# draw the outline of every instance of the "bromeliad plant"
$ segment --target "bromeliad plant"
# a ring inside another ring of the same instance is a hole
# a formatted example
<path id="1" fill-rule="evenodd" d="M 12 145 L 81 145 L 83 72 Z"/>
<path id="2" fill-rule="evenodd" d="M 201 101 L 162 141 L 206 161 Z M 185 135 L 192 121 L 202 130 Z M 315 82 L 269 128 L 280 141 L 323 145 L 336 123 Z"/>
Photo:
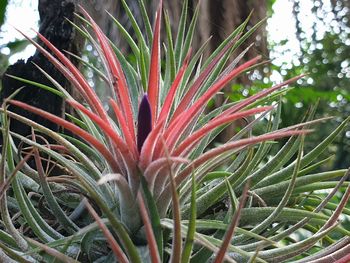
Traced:
<path id="1" fill-rule="evenodd" d="M 323 151 L 346 126 L 348 119 L 343 123 L 310 153 L 303 154 L 304 136 L 310 132 L 309 127 L 327 119 L 312 121 L 314 109 L 305 115 L 305 122 L 291 127 L 279 129 L 281 103 L 276 103 L 287 90 L 286 86 L 304 76 L 299 76 L 260 92 L 244 100 L 226 104 L 210 112 L 204 110 L 208 102 L 235 77 L 257 67 L 260 56 L 238 65 L 247 50 L 225 67 L 231 55 L 251 34 L 260 24 L 243 34 L 246 23 L 237 28 L 206 61 L 201 60 L 206 43 L 193 55 L 190 47 L 198 14 L 198 7 L 187 29 L 187 1 L 185 1 L 175 44 L 171 32 L 169 18 L 165 16 L 167 40 L 164 50 L 165 67 L 160 62 L 162 55 L 160 41 L 162 5 L 158 9 L 154 29 L 152 30 L 142 1 L 140 1 L 146 32 L 144 37 L 125 1 L 121 1 L 136 33 L 135 41 L 117 20 L 113 20 L 130 46 L 136 59 L 136 63 L 129 62 L 116 46 L 111 43 L 89 15 L 82 9 L 85 18 L 79 16 L 85 25 L 92 28 L 97 40 L 83 27 L 74 26 L 95 47 L 103 66 L 103 71 L 81 60 L 83 64 L 101 78 L 112 95 L 108 103 L 110 114 L 84 76 L 65 55 L 40 34 L 38 36 L 47 49 L 28 38 L 62 73 L 77 91 L 82 99 L 74 98 L 41 68 L 42 73 L 52 82 L 56 89 L 13 76 L 20 81 L 51 91 L 63 98 L 76 110 L 77 115 L 63 119 L 12 98 L 7 100 L 2 110 L 4 144 L 2 157 L 1 204 L 0 257 L 7 262 L 45 262 L 56 259 L 63 262 L 168 262 L 201 262 L 210 260 L 236 262 L 280 262 L 291 259 L 310 262 L 315 259 L 328 257 L 341 258 L 349 252 L 349 232 L 337 222 L 341 214 L 350 215 L 349 209 L 344 208 L 350 193 L 349 187 L 338 204 L 334 203 L 335 194 L 345 186 L 346 171 L 342 170 L 313 174 L 311 172 L 327 160 L 315 161 Z M 7 105 L 24 109 L 46 118 L 71 132 L 73 136 L 58 133 L 8 110 Z M 213 146 L 212 142 L 225 127 L 236 120 L 256 117 L 227 142 Z M 32 136 L 25 137 L 8 130 L 8 118 L 16 119 L 32 127 Z M 284 137 L 291 137 L 280 150 L 272 155 L 273 141 Z M 49 171 L 43 167 L 43 159 L 58 166 L 59 175 L 49 176 Z M 30 146 L 25 156 L 12 142 L 13 136 Z M 321 189 L 334 189 L 323 199 L 313 192 Z M 266 133 L 255 136 L 251 135 L 262 123 Z M 26 163 L 30 156 L 34 157 L 36 170 L 30 168 Z M 306 238 L 299 240 L 290 238 L 294 233 L 302 233 Z M 57 144 L 39 143 L 46 137 L 53 139 Z M 332 239 L 332 232 L 345 237 L 337 241 Z M 330 180 L 341 176 L 340 182 Z M 305 261 L 300 259 L 311 254 Z"/>

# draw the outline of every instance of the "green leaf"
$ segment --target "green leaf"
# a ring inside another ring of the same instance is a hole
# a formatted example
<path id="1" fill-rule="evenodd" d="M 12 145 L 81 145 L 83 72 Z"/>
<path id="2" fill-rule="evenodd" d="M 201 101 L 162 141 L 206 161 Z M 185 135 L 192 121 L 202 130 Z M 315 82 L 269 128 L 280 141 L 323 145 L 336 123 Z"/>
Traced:
<path id="1" fill-rule="evenodd" d="M 46 222 L 35 208 L 24 190 L 22 185 L 17 176 L 15 176 L 12 182 L 12 187 L 16 199 L 20 208 L 21 212 L 24 217 L 26 221 L 33 231 L 38 238 L 45 242 L 48 242 L 63 236 L 55 230 L 50 226 Z M 14 171 L 15 167 L 12 153 L 12 149 L 8 146 L 7 157 L 7 161 L 8 167 L 10 172 Z"/>
<path id="2" fill-rule="evenodd" d="M 75 260 L 72 258 L 62 253 L 57 250 L 50 247 L 45 244 L 41 244 L 41 243 L 33 239 L 28 238 L 29 243 L 31 243 L 31 245 L 42 248 L 47 254 L 51 256 L 55 259 L 57 259 L 62 262 L 71 263 L 79 263 L 79 261 Z"/>
<path id="3" fill-rule="evenodd" d="M 303 176 L 296 179 L 296 188 L 295 190 L 299 189 L 299 187 L 305 187 L 309 186 L 313 183 L 319 182 L 336 178 L 341 176 L 347 171 L 343 169 L 339 170 L 337 170 L 308 175 Z M 254 192 L 260 196 L 266 198 L 273 198 L 279 196 L 281 196 L 288 187 L 290 183 L 290 179 L 289 179 L 282 182 L 259 188 L 254 189 Z"/>
<path id="4" fill-rule="evenodd" d="M 194 175 L 192 173 L 192 184 L 191 201 L 190 216 L 189 220 L 188 229 L 185 242 L 182 253 L 181 262 L 182 263 L 186 263 L 190 261 L 191 256 L 194 243 L 194 238 L 196 227 L 196 214 L 197 216 L 196 209 L 196 184 Z"/>
<path id="5" fill-rule="evenodd" d="M 345 128 L 349 122 L 350 121 L 350 117 L 345 120 L 326 138 L 320 143 L 310 152 L 303 157 L 301 161 L 301 168 L 305 167 L 319 156 L 334 140 Z M 279 171 L 278 171 L 271 175 L 267 177 L 256 185 L 255 184 L 255 188 L 260 188 L 265 186 L 272 185 L 283 180 L 283 178 L 287 177 L 291 175 L 295 166 L 295 163 L 293 163 L 288 166 Z"/>
<path id="6" fill-rule="evenodd" d="M 306 248 L 311 246 L 323 238 L 331 232 L 337 226 L 336 224 L 306 239 L 301 241 L 294 244 L 289 245 L 285 247 L 272 249 L 265 251 L 263 251 L 259 252 L 259 257 L 264 258 L 262 259 L 271 260 L 271 259 L 280 261 L 281 262 L 287 259 L 293 258 L 294 256 L 299 254 L 306 250 Z"/>
<path id="7" fill-rule="evenodd" d="M 231 185 L 226 176 L 225 181 L 225 183 L 227 188 L 230 201 L 231 206 L 230 209 L 231 211 L 230 215 L 228 212 L 228 220 L 226 221 L 230 221 L 230 219 L 238 208 L 239 204 L 239 202 L 237 198 Z"/>
<path id="8" fill-rule="evenodd" d="M 152 29 L 148 14 L 147 15 L 147 10 L 145 6 L 145 0 L 138 0 L 138 1 L 140 8 L 141 14 L 143 21 L 144 24 L 146 29 L 147 40 L 148 46 L 150 46 L 153 40 L 153 36 Z"/>
<path id="9" fill-rule="evenodd" d="M 196 243 L 210 250 L 210 251 L 215 253 L 218 252 L 220 246 L 222 242 L 222 241 L 211 236 L 206 235 L 195 232 L 195 234 L 194 239 Z M 248 258 L 250 257 L 250 253 L 242 250 L 236 246 L 230 245 L 229 247 L 229 251 L 231 252 L 233 251 L 238 253 Z M 174 228 L 174 224 L 173 220 L 169 219 L 162 219 L 161 223 L 163 227 L 169 229 L 173 230 Z M 186 233 L 188 230 L 187 226 L 181 225 L 181 231 L 182 235 L 186 235 Z M 231 257 L 226 256 L 225 259 L 226 260 L 231 263 L 236 262 L 230 258 Z M 266 261 L 259 259 L 258 257 L 257 262 L 264 262 Z M 191 262 L 199 262 L 197 261 L 192 261 L 191 259 Z"/>
<path id="10" fill-rule="evenodd" d="M 136 57 L 137 59 L 139 56 L 140 51 L 137 45 L 129 33 L 117 19 L 113 17 L 113 15 L 107 12 L 108 14 L 112 19 L 114 23 L 118 28 L 120 32 L 122 37 L 129 45 L 132 51 Z"/>
<path id="11" fill-rule="evenodd" d="M 141 30 L 135 18 L 127 4 L 125 0 L 121 0 L 121 2 L 128 17 L 131 23 L 133 29 L 135 33 L 139 43 L 142 43 L 146 48 L 147 46 L 147 44 L 144 38 Z M 149 57 L 149 53 L 148 51 L 148 55 Z"/>
<path id="12" fill-rule="evenodd" d="M 161 90 L 161 97 L 162 101 L 164 100 L 167 93 L 175 77 L 176 73 L 176 65 L 175 56 L 172 37 L 171 30 L 170 20 L 168 12 L 165 12 L 164 16 L 165 20 L 165 28 L 167 36 L 166 57 L 165 78 L 163 87 Z"/>
<path id="13" fill-rule="evenodd" d="M 1 242 L 0 243 L 0 248 L 2 251 L 0 253 L 4 252 L 12 259 L 16 261 L 14 262 L 23 263 L 28 263 L 33 262 L 31 258 L 31 261 L 30 261 L 26 259 L 18 253 L 11 249 Z M 0 256 L 2 260 L 4 260 L 4 258 L 1 254 Z M 4 261 L 5 263 L 6 261 L 6 260 Z"/>
<path id="14" fill-rule="evenodd" d="M 47 176 L 44 171 L 41 161 L 41 158 L 37 149 L 35 151 L 34 149 L 35 160 L 38 171 L 41 187 L 43 191 L 44 195 L 49 207 L 51 210 L 53 214 L 57 219 L 60 224 L 68 233 L 72 234 L 78 230 L 79 228 L 67 215 L 62 209 L 58 203 L 48 183 L 46 178 Z"/>
<path id="15" fill-rule="evenodd" d="M 199 11 L 199 5 L 198 3 L 195 10 L 187 32 L 186 35 L 179 57 L 175 56 L 176 59 L 179 59 L 177 65 L 178 65 L 180 69 L 181 64 L 182 65 L 185 58 L 188 53 L 190 47 L 192 43 L 193 38 L 196 25 L 198 17 Z M 184 2 L 183 5 L 187 4 L 187 1 Z M 176 53 L 176 48 L 175 51 Z"/>
<path id="16" fill-rule="evenodd" d="M 184 0 L 184 1 L 182 4 L 182 9 L 179 23 L 178 28 L 177 34 L 174 51 L 175 51 L 175 57 L 177 68 L 177 70 L 179 70 L 182 64 L 181 63 L 181 55 L 183 47 L 187 19 L 188 7 L 188 0 Z"/>
<path id="17" fill-rule="evenodd" d="M 48 91 L 60 97 L 64 97 L 63 93 L 59 91 L 58 90 L 53 88 L 46 85 L 41 84 L 36 82 L 21 78 L 16 76 L 11 75 L 7 75 L 12 78 L 23 82 L 28 84 L 32 86 L 36 86 L 37 87 Z"/>
<path id="18" fill-rule="evenodd" d="M 0 28 L 3 23 L 4 23 L 5 19 L 6 8 L 8 4 L 8 0 L 2 0 L 0 3 Z"/>
<path id="19" fill-rule="evenodd" d="M 198 215 L 200 215 L 206 211 L 208 207 L 210 207 L 214 204 L 221 200 L 226 193 L 225 188 L 226 190 L 226 186 L 225 181 L 223 181 L 202 195 L 197 198 L 197 211 Z M 230 175 L 228 178 L 229 182 L 232 184 L 242 175 L 245 169 L 250 162 L 251 160 L 250 156 L 248 156 L 245 160 L 244 162 L 238 170 Z M 189 209 L 190 208 L 186 207 L 183 210 L 183 218 L 188 218 Z"/>
<path id="20" fill-rule="evenodd" d="M 140 175 L 142 188 L 145 199 L 150 217 L 151 222 L 155 238 L 156 238 L 157 246 L 158 246 L 159 254 L 162 261 L 163 253 L 164 242 L 163 239 L 163 233 L 162 228 L 160 222 L 160 218 L 156 204 L 156 203 L 148 187 L 147 180 L 143 177 L 145 176 Z"/>
<path id="21" fill-rule="evenodd" d="M 297 177 L 299 170 L 302 154 L 304 143 L 304 138 L 302 138 L 300 143 L 299 146 L 299 150 L 295 168 L 294 169 L 292 177 L 289 182 L 288 186 L 281 200 L 278 205 L 272 213 L 266 218 L 252 229 L 251 228 L 251 232 L 258 234 L 259 234 L 271 225 L 274 221 L 280 214 L 287 204 L 288 203 L 293 191 L 296 184 Z M 243 242 L 247 239 L 245 238 L 236 238 L 236 242 Z"/>

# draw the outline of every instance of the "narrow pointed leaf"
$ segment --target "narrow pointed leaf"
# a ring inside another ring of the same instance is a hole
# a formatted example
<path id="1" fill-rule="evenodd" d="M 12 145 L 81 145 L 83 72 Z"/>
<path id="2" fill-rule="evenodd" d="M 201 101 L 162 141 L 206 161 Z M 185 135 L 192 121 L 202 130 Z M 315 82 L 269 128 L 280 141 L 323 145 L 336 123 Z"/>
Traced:
<path id="1" fill-rule="evenodd" d="M 155 153 L 155 151 L 158 140 L 162 133 L 162 129 L 164 122 L 165 121 L 162 121 L 157 124 L 150 133 L 145 141 L 141 150 L 139 164 L 140 168 L 145 169 L 152 160 L 153 156 Z"/>
<path id="2" fill-rule="evenodd" d="M 141 184 L 143 192 L 144 197 L 146 202 L 149 213 L 153 231 L 156 242 L 158 249 L 158 253 L 161 260 L 162 260 L 163 254 L 163 248 L 164 244 L 163 237 L 163 233 L 162 228 L 160 222 L 160 218 L 156 204 L 154 199 L 149 189 L 147 182 L 143 176 L 141 176 Z"/>
<path id="3" fill-rule="evenodd" d="M 129 262 L 129 261 L 125 254 L 115 239 L 112 234 L 108 229 L 106 225 L 101 221 L 101 219 L 93 208 L 86 199 L 85 199 L 84 203 L 87 209 L 98 225 L 102 231 L 108 242 L 112 250 L 116 257 L 121 263 L 125 263 Z"/>
<path id="4" fill-rule="evenodd" d="M 181 114 L 174 120 L 165 133 L 165 137 L 167 141 L 169 149 L 172 150 L 173 147 L 177 140 L 182 134 L 182 133 L 190 123 L 191 121 L 212 97 L 235 77 L 241 73 L 245 68 L 251 65 L 256 63 L 260 58 L 259 56 L 245 63 L 238 67 L 229 74 L 224 78 L 217 82 L 186 111 Z"/>
<path id="5" fill-rule="evenodd" d="M 181 16 L 180 17 L 177 34 L 176 40 L 174 48 L 174 57 L 176 58 L 177 68 L 180 68 L 181 66 L 180 60 L 181 56 L 181 52 L 182 52 L 185 35 L 186 26 L 188 10 L 188 0 L 184 0 L 182 4 Z"/>
<path id="6" fill-rule="evenodd" d="M 85 140 L 91 144 L 103 154 L 110 164 L 114 169 L 119 170 L 118 165 L 115 161 L 109 150 L 99 141 L 88 133 L 79 127 L 61 118 L 42 110 L 19 101 L 11 100 L 8 102 L 12 104 L 29 111 L 30 111 L 43 117 L 65 128 L 78 135 Z"/>
<path id="7" fill-rule="evenodd" d="M 109 100 L 110 105 L 111 105 L 115 115 L 116 115 L 117 121 L 118 121 L 127 145 L 129 145 L 130 148 L 131 146 L 131 151 L 133 152 L 135 160 L 137 157 L 137 151 L 135 142 L 133 137 L 132 136 L 132 135 L 128 129 L 125 119 L 118 105 L 115 100 L 111 99 Z"/>
<path id="8" fill-rule="evenodd" d="M 230 123 L 234 121 L 235 120 L 247 117 L 251 115 L 256 114 L 263 112 L 268 111 L 272 109 L 272 107 L 263 107 L 254 109 L 246 111 L 245 111 L 235 114 L 226 116 L 222 114 L 221 114 L 200 129 L 194 132 L 177 147 L 173 153 L 173 155 L 177 156 L 184 152 L 187 148 L 192 146 L 192 148 L 194 144 L 201 139 L 211 131 L 221 125 Z"/>
<path id="9" fill-rule="evenodd" d="M 150 256 L 152 263 L 160 263 L 161 261 L 157 242 L 156 241 L 155 234 L 152 227 L 151 220 L 147 212 L 146 206 L 141 194 L 139 194 L 137 200 L 138 198 L 139 207 L 142 218 L 145 227 L 147 242 L 148 240 L 148 247 L 150 252 Z"/>
<path id="10" fill-rule="evenodd" d="M 248 196 L 249 182 L 248 182 L 245 187 L 241 197 L 240 200 L 239 205 L 236 211 L 235 212 L 231 222 L 225 234 L 225 237 L 218 253 L 214 261 L 214 263 L 220 263 L 224 261 L 224 258 L 229 245 L 231 244 L 231 240 L 235 229 L 238 224 L 240 217 L 242 209 L 244 208 L 247 197 Z"/>
<path id="11" fill-rule="evenodd" d="M 195 81 L 191 86 L 188 91 L 182 99 L 172 117 L 174 119 L 187 108 L 190 102 L 204 81 L 212 71 L 216 65 L 228 51 L 232 46 L 233 45 L 235 40 L 233 40 L 227 44 L 217 56 L 213 58 L 213 59 L 205 69 L 198 77 Z"/>
<path id="12" fill-rule="evenodd" d="M 85 93 L 89 101 L 92 108 L 96 108 L 96 110 L 102 119 L 106 120 L 108 119 L 106 111 L 105 111 L 101 102 L 82 74 L 66 56 L 61 52 L 42 35 L 38 32 L 37 34 L 41 41 L 43 41 L 48 48 L 58 57 L 71 73 L 73 75 L 70 80 L 79 84 L 80 85 L 76 85 L 77 88 L 81 87 L 83 90 L 83 94 Z M 44 49 L 34 42 L 32 42 L 46 57 L 52 61 L 54 61 L 53 56 Z M 58 63 L 54 63 L 57 68 L 62 71 L 63 74 L 65 74 L 64 68 L 60 67 Z M 69 73 L 67 76 L 70 77 Z"/>
<path id="13" fill-rule="evenodd" d="M 235 149 L 265 141 L 272 140 L 281 139 L 279 138 L 287 137 L 300 134 L 305 134 L 310 132 L 310 130 L 304 130 L 300 131 L 296 130 L 295 131 L 291 130 L 293 131 L 275 132 L 255 137 L 244 139 L 238 141 L 230 142 L 218 147 L 208 151 L 201 156 L 195 160 L 186 168 L 182 172 L 178 174 L 176 178 L 175 178 L 177 185 L 181 183 L 186 179 L 193 169 L 195 169 L 212 158 L 222 154 L 225 152 Z M 160 200 L 166 200 L 165 196 L 169 196 L 169 190 L 168 185 L 162 193 Z"/>
<path id="14" fill-rule="evenodd" d="M 176 76 L 174 81 L 171 86 L 169 91 L 166 97 L 159 116 L 159 120 L 161 120 L 166 119 L 169 115 L 171 108 L 172 104 L 173 104 L 176 93 L 177 90 L 185 72 L 188 66 L 189 61 L 191 54 L 191 50 L 190 50 L 186 57 L 186 58 L 183 65 L 180 69 Z"/>
<path id="15" fill-rule="evenodd" d="M 169 163 L 169 176 L 171 189 L 172 203 L 172 210 L 174 222 L 173 238 L 172 243 L 172 250 L 170 262 L 175 263 L 180 262 L 181 256 L 182 241 L 181 228 L 181 216 L 179 199 L 176 187 L 175 179 L 172 170 L 172 168 Z"/>
<path id="16" fill-rule="evenodd" d="M 161 0 L 159 6 L 156 16 L 156 20 L 154 30 L 154 34 L 152 46 L 151 60 L 150 65 L 150 69 L 148 83 L 148 89 L 149 99 L 151 107 L 152 117 L 152 125 L 153 127 L 158 117 L 159 90 L 160 88 L 160 31 L 160 26 L 162 10 L 162 0 Z"/>
<path id="17" fill-rule="evenodd" d="M 129 131 L 133 137 L 135 137 L 134 128 L 132 109 L 130 98 L 128 91 L 127 82 L 124 75 L 121 65 L 111 47 L 107 38 L 102 31 L 94 21 L 83 8 L 82 11 L 86 17 L 88 17 L 90 21 L 97 36 L 111 72 L 113 76 L 115 83 L 112 84 L 115 86 L 116 92 L 119 96 L 119 100 L 122 106 L 126 121 L 129 128 Z"/>
<path id="18" fill-rule="evenodd" d="M 194 175 L 192 175 L 192 181 L 191 202 L 191 212 L 189 220 L 188 229 L 185 242 L 181 256 L 181 263 L 188 263 L 190 259 L 192 253 L 194 242 L 194 238 L 196 227 L 196 218 L 197 214 L 196 207 L 196 184 Z"/>
<path id="19" fill-rule="evenodd" d="M 68 233 L 72 234 L 80 228 L 66 215 L 66 214 L 59 205 L 54 195 L 51 190 L 46 178 L 43 166 L 42 165 L 42 161 L 40 157 L 38 149 L 34 149 L 34 157 L 39 176 L 41 186 L 44 193 L 45 198 L 50 208 L 57 219 L 64 228 Z M 32 139 L 35 143 L 35 136 L 33 132 Z"/>

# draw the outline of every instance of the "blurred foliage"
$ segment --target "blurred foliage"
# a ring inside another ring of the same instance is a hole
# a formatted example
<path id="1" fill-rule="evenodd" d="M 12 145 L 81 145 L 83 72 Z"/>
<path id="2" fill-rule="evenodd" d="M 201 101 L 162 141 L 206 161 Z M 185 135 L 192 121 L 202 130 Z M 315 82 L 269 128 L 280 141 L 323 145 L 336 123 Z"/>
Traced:
<path id="1" fill-rule="evenodd" d="M 271 16 L 273 12 L 273 8 L 272 10 L 273 4 L 277 1 L 275 0 L 269 0 L 266 2 L 267 8 L 268 16 Z"/>
<path id="2" fill-rule="evenodd" d="M 3 45 L 0 45 L 0 51 L 1 49 L 4 53 L 1 54 L 0 61 L 0 74 L 4 72 L 8 66 L 9 64 L 9 59 L 12 55 L 22 51 L 26 48 L 29 43 L 27 40 L 16 40 L 11 42 L 10 42 Z"/>
<path id="3" fill-rule="evenodd" d="M 306 72 L 307 76 L 293 85 L 293 89 L 285 96 L 282 117 L 282 126 L 286 127 L 301 120 L 301 116 L 313 105 L 318 104 L 316 117 L 331 116 L 336 117 L 311 135 L 306 146 L 307 149 L 311 149 L 321 141 L 342 121 L 350 115 L 350 20 L 350 1 L 344 0 L 323 1 L 313 0 L 292 0 L 293 4 L 294 25 L 299 46 L 299 52 L 295 54 L 291 61 L 287 61 L 277 66 L 273 64 L 269 67 L 259 71 L 252 72 L 251 78 L 254 82 L 253 87 L 249 89 L 238 84 L 232 85 L 232 92 L 228 95 L 231 100 L 235 101 L 251 95 L 264 88 L 271 86 L 271 80 L 268 78 L 269 74 L 279 74 L 280 79 L 287 79 Z M 334 154 L 334 158 L 322 168 L 327 169 L 344 168 L 350 166 L 350 129 L 339 138 L 329 150 L 328 154 Z M 275 43 L 269 43 L 275 56 L 288 57 L 285 53 L 279 53 L 278 48 L 287 44 L 291 39 L 286 39 Z M 310 13 L 305 14 L 305 6 L 308 2 L 312 7 Z M 273 12 L 272 6 L 276 1 L 267 1 L 269 12 Z M 288 49 L 283 52 L 290 53 Z"/>
<path id="4" fill-rule="evenodd" d="M 309 22 L 312 22 L 312 26 L 305 28 L 302 23 L 303 15 L 300 0 L 294 0 L 293 6 L 293 10 L 296 21 L 296 34 L 300 47 L 300 51 L 292 68 L 286 64 L 282 65 L 281 70 L 287 73 L 284 77 L 291 77 L 306 71 L 309 75 L 302 81 L 298 82 L 298 85 L 288 95 L 286 100 L 282 119 L 286 126 L 295 122 L 295 119 L 311 105 L 319 101 L 318 116 L 335 116 L 335 118 L 313 135 L 314 145 L 324 138 L 326 134 L 332 130 L 343 120 L 350 115 L 350 104 L 348 103 L 350 99 L 350 42 L 349 1 L 344 0 L 330 1 L 327 5 L 325 1 L 311 0 L 313 7 L 311 10 L 312 16 Z M 335 158 L 331 164 L 332 168 L 347 167 L 350 165 L 350 130 L 335 142 L 333 149 L 335 154 Z"/>
<path id="5" fill-rule="evenodd" d="M 4 23 L 5 19 L 5 15 L 6 9 L 8 2 L 7 0 L 2 0 L 0 3 L 0 26 Z"/>

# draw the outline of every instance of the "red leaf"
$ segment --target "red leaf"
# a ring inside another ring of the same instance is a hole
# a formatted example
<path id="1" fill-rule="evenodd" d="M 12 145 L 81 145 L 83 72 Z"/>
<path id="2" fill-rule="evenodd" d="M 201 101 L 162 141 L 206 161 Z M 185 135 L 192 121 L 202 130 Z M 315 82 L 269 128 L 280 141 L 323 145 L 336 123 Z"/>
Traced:
<path id="1" fill-rule="evenodd" d="M 120 168 L 116 161 L 110 152 L 110 150 L 106 148 L 103 144 L 90 134 L 76 125 L 65 120 L 52 114 L 37 108 L 16 100 L 9 100 L 8 103 L 12 104 L 21 108 L 27 110 L 45 118 L 56 124 L 61 126 L 68 130 L 77 135 L 89 143 L 94 147 L 105 157 L 107 161 L 111 166 L 114 171 L 119 171 Z"/>
<path id="2" fill-rule="evenodd" d="M 84 15 L 88 18 L 91 23 L 95 33 L 96 34 L 100 44 L 103 52 L 108 63 L 108 66 L 110 70 L 115 82 L 114 87 L 119 100 L 122 106 L 123 112 L 125 115 L 126 122 L 128 126 L 131 135 L 134 140 L 135 138 L 135 133 L 131 102 L 130 97 L 128 91 L 127 82 L 125 77 L 121 66 L 119 61 L 116 56 L 107 38 L 100 28 L 86 11 L 80 6 Z"/>
<path id="3" fill-rule="evenodd" d="M 138 157 L 138 152 L 136 148 L 136 143 L 129 130 L 125 121 L 125 119 L 119 107 L 116 102 L 112 99 L 110 99 L 109 102 L 112 107 L 118 121 L 123 134 L 126 142 L 130 147 L 135 159 L 139 158 Z"/>
<path id="4" fill-rule="evenodd" d="M 135 161 L 132 156 L 132 151 L 131 153 L 130 148 L 115 131 L 111 125 L 107 122 L 103 120 L 98 116 L 92 112 L 90 111 L 81 104 L 75 101 L 69 100 L 66 101 L 69 103 L 74 107 L 80 110 L 85 114 L 99 126 L 104 132 L 113 144 L 115 146 L 115 150 L 119 151 L 121 154 L 124 160 L 127 164 L 127 168 L 131 168 L 130 167 L 135 165 Z"/>
<path id="5" fill-rule="evenodd" d="M 194 82 L 179 104 L 172 117 L 174 121 L 178 115 L 185 111 L 185 109 L 189 106 L 191 101 L 205 80 L 225 54 L 230 49 L 240 36 L 240 34 L 239 33 L 232 41 L 228 42 L 226 46 L 217 54 L 204 70 L 198 77 Z"/>
<path id="6" fill-rule="evenodd" d="M 16 29 L 19 32 L 43 54 L 67 79 L 70 80 L 74 87 L 78 89 L 80 93 L 83 97 L 96 112 L 97 112 L 96 107 L 89 96 L 87 94 L 84 89 L 79 82 L 74 74 L 67 69 L 62 63 L 46 50 L 22 32 L 20 30 Z"/>
<path id="7" fill-rule="evenodd" d="M 167 158 L 161 158 L 154 161 L 148 165 L 146 170 L 144 172 L 144 176 L 147 180 L 150 191 L 153 191 L 155 181 L 160 171 L 167 165 L 177 163 L 188 163 L 190 162 L 186 159 L 177 157 L 171 157 Z M 163 174 L 159 175 L 163 177 Z"/>
<path id="8" fill-rule="evenodd" d="M 109 230 L 107 226 L 104 223 L 90 204 L 87 199 L 84 199 L 84 204 L 90 214 L 94 219 L 106 238 L 106 239 L 117 259 L 122 263 L 128 263 L 129 261 L 127 257 L 124 252 L 115 239 L 113 235 Z"/>
<path id="9" fill-rule="evenodd" d="M 139 166 L 140 168 L 144 170 L 152 160 L 152 157 L 156 154 L 155 150 L 158 139 L 161 133 L 164 122 L 164 121 L 158 123 L 157 124 L 148 136 L 142 147 L 140 155 Z"/>
<path id="10" fill-rule="evenodd" d="M 188 153 L 188 148 L 193 148 L 196 142 L 197 142 L 211 131 L 216 128 L 224 124 L 227 124 L 235 120 L 250 116 L 262 112 L 271 110 L 273 107 L 269 106 L 271 107 L 266 107 L 256 108 L 245 111 L 230 115 L 227 115 L 223 113 L 218 116 L 212 120 L 207 124 L 200 129 L 195 132 L 185 139 L 174 151 L 172 155 L 174 156 L 178 156 L 182 155 L 183 157 L 183 153 L 186 149 Z"/>
<path id="11" fill-rule="evenodd" d="M 297 76 L 290 79 L 280 84 L 274 86 L 270 88 L 264 90 L 238 103 L 232 107 L 226 110 L 225 112 L 228 114 L 239 111 L 239 110 L 244 108 L 248 106 L 253 103 L 259 99 L 264 97 L 279 89 L 292 83 L 305 76 L 304 74 Z"/>
<path id="12" fill-rule="evenodd" d="M 155 24 L 153 41 L 152 45 L 152 49 L 150 67 L 149 78 L 148 89 L 149 99 L 151 107 L 153 127 L 157 120 L 158 112 L 159 93 L 160 77 L 160 26 L 162 7 L 162 1 L 160 1 L 159 7 L 156 16 L 156 20 Z"/>
<path id="13" fill-rule="evenodd" d="M 96 109 L 96 110 L 101 118 L 107 121 L 108 121 L 108 115 L 104 109 L 102 104 L 101 102 L 94 91 L 90 86 L 82 74 L 67 57 L 54 46 L 42 35 L 39 33 L 37 33 L 39 38 L 40 38 L 47 47 L 57 56 L 68 69 L 72 74 L 83 89 L 89 99 L 88 101 L 91 108 Z"/>
<path id="14" fill-rule="evenodd" d="M 188 66 L 189 61 L 191 54 L 192 49 L 191 48 L 186 56 L 186 57 L 182 66 L 177 74 L 173 83 L 171 86 L 163 104 L 161 112 L 159 116 L 159 120 L 167 119 L 177 90 L 186 70 Z"/>
<path id="15" fill-rule="evenodd" d="M 241 215 L 242 209 L 244 208 L 248 195 L 249 185 L 249 181 L 245 186 L 240 199 L 238 208 L 235 212 L 230 224 L 227 230 L 226 231 L 224 239 L 216 256 L 214 263 L 219 263 L 224 262 L 224 259 L 228 248 L 230 244 L 231 246 L 231 240 L 235 230 L 239 222 Z"/>
<path id="16" fill-rule="evenodd" d="M 187 110 L 179 115 L 169 126 L 165 133 L 165 138 L 168 145 L 169 150 L 172 151 L 174 146 L 183 133 L 191 122 L 191 121 L 214 95 L 233 79 L 235 77 L 254 64 L 262 57 L 258 56 L 258 57 L 252 59 L 246 62 L 229 73 L 223 78 L 216 82 Z"/>
<path id="17" fill-rule="evenodd" d="M 150 253 L 151 262 L 154 263 L 159 263 L 161 262 L 157 244 L 152 227 L 150 218 L 147 212 L 146 206 L 143 198 L 140 192 L 137 196 L 138 201 L 139 205 L 140 214 L 141 214 L 143 222 L 144 222 L 146 236 Z"/>

